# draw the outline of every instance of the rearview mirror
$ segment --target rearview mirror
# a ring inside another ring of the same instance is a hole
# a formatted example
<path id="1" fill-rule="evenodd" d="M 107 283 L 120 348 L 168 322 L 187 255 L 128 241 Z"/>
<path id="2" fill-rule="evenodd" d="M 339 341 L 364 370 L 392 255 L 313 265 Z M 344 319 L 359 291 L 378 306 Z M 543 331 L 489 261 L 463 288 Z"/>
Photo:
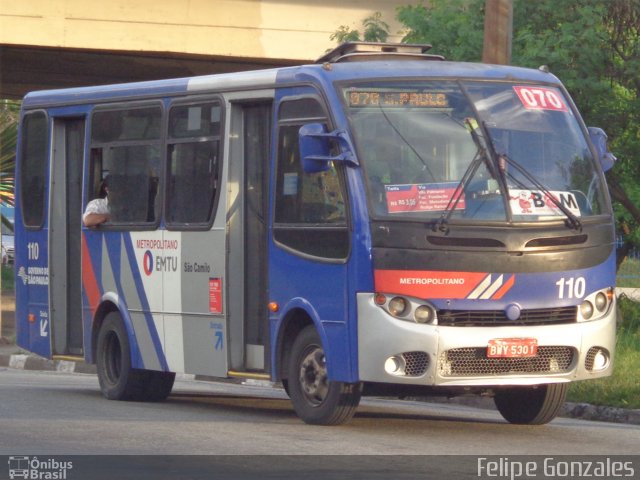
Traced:
<path id="1" fill-rule="evenodd" d="M 317 123 L 303 125 L 299 131 L 299 143 L 300 157 L 302 161 L 303 171 L 306 173 L 317 173 L 325 171 L 329 169 L 330 156 L 330 142 L 326 135 L 327 134 L 325 125 Z"/>
<path id="2" fill-rule="evenodd" d="M 595 127 L 588 127 L 589 136 L 597 152 L 599 161 L 603 171 L 607 171 L 612 168 L 617 159 L 608 149 L 607 140 L 608 138 L 606 134 L 601 128 Z"/>
<path id="3" fill-rule="evenodd" d="M 354 154 L 354 150 L 345 131 L 336 130 L 327 133 L 325 124 L 317 123 L 310 123 L 302 126 L 299 130 L 299 150 L 304 173 L 315 173 L 326 171 L 329 167 L 329 162 L 345 162 L 353 166 L 358 166 L 357 160 Z M 336 142 L 342 152 L 337 155 L 331 155 L 332 146 L 332 142 Z"/>

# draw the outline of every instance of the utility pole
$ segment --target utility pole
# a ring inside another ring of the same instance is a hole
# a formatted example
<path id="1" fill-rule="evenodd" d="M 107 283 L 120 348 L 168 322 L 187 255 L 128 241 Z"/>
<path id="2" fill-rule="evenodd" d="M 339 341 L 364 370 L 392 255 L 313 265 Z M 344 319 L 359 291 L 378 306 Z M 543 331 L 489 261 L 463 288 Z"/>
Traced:
<path id="1" fill-rule="evenodd" d="M 507 65 L 511 63 L 511 53 L 513 14 L 513 0 L 485 0 L 485 13 L 483 54 L 482 59 L 483 63 L 487 63 Z"/>

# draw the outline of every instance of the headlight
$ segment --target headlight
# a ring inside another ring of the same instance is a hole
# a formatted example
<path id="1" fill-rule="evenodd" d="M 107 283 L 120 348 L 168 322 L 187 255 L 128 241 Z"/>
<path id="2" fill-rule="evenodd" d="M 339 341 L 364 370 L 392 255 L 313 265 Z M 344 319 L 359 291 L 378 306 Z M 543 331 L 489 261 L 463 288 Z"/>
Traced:
<path id="1" fill-rule="evenodd" d="M 593 316 L 594 310 L 594 308 L 592 304 L 587 300 L 580 305 L 580 311 L 582 316 L 585 320 L 589 320 Z"/>
<path id="2" fill-rule="evenodd" d="M 601 312 L 605 311 L 608 305 L 608 303 L 607 296 L 602 292 L 598 292 L 600 293 L 596 294 L 595 301 L 595 306 L 598 311 Z"/>
<path id="3" fill-rule="evenodd" d="M 414 318 L 417 323 L 425 324 L 426 323 L 431 323 L 435 317 L 435 311 L 429 306 L 425 305 L 421 305 L 415 309 L 414 314 Z"/>
<path id="4" fill-rule="evenodd" d="M 400 297 L 394 297 L 389 301 L 388 308 L 389 312 L 394 316 L 399 317 L 404 316 L 407 310 L 408 302 L 404 298 Z"/>
<path id="5" fill-rule="evenodd" d="M 597 320 L 605 316 L 608 312 L 614 300 L 615 296 L 613 288 L 608 288 L 593 293 L 585 298 L 579 307 L 578 321 L 590 321 Z"/>
<path id="6" fill-rule="evenodd" d="M 373 302 L 378 306 L 385 310 L 389 314 L 398 319 L 408 321 L 413 321 L 420 324 L 434 324 L 437 316 L 435 308 L 431 305 L 419 299 L 388 295 L 381 293 L 375 293 L 373 296 Z"/>

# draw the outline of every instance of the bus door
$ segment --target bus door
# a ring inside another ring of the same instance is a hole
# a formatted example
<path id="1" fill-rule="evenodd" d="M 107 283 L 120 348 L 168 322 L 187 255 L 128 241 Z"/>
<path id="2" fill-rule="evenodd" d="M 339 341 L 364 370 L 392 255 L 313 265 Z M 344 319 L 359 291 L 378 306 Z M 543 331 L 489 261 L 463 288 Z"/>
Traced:
<path id="1" fill-rule="evenodd" d="M 223 179 L 223 139 L 225 115 L 223 101 L 219 96 L 177 99 L 170 107 L 167 146 L 165 225 L 161 245 L 154 249 L 143 245 L 138 251 L 149 259 L 148 267 L 142 275 L 148 279 L 155 275 L 162 276 L 163 331 L 162 336 L 168 370 L 211 376 L 226 376 L 228 369 L 228 334 L 226 326 L 227 307 L 224 295 L 228 287 L 225 275 L 227 250 L 225 222 L 226 206 L 224 199 L 227 186 Z"/>
<path id="2" fill-rule="evenodd" d="M 231 370 L 244 371 L 263 371 L 269 368 L 269 331 L 267 307 L 267 238 L 269 158 L 272 108 L 271 100 L 245 100 L 240 103 L 232 103 L 231 116 L 231 141 L 229 178 L 231 183 L 241 187 L 237 189 L 238 195 L 230 197 L 229 230 L 229 296 L 230 350 Z"/>
<path id="3" fill-rule="evenodd" d="M 281 309 L 302 311 L 314 322 L 325 351 L 329 376 L 332 380 L 352 381 L 354 367 L 349 356 L 349 287 L 348 264 L 350 245 L 344 171 L 332 163 L 327 164 L 327 170 L 314 173 L 304 172 L 300 158 L 298 137 L 301 126 L 311 123 L 322 123 L 330 131 L 331 125 L 322 100 L 314 89 L 300 87 L 279 92 L 280 100 L 277 111 L 277 135 L 272 236 L 269 261 L 269 300 L 277 303 Z M 277 313 L 280 322 L 287 313 L 282 311 Z"/>
<path id="4" fill-rule="evenodd" d="M 81 274 L 81 252 L 82 176 L 85 128 L 85 118 L 53 118 L 53 144 L 49 214 L 49 271 L 50 323 L 52 339 L 52 354 L 62 355 L 67 354 L 79 355 L 83 353 Z"/>

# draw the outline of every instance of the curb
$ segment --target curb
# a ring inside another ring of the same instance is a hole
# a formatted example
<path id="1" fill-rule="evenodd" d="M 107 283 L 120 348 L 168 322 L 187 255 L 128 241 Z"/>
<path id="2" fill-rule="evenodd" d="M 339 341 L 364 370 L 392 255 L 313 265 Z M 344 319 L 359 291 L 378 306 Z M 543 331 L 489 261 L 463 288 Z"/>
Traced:
<path id="1" fill-rule="evenodd" d="M 629 409 L 607 406 L 601 406 L 584 403 L 565 402 L 557 417 L 616 423 L 635 425 L 640 425 L 640 409 Z M 472 407 L 482 409 L 495 410 L 495 406 L 492 398 L 484 397 L 462 396 L 460 397 L 447 398 L 439 397 L 413 397 L 408 399 L 433 403 L 452 404 Z"/>
<path id="2" fill-rule="evenodd" d="M 585 403 L 576 403 L 566 402 L 560 414 L 563 417 L 614 423 L 620 423 L 634 425 L 640 425 L 640 409 L 629 409 L 614 407 L 593 405 Z"/>
<path id="3" fill-rule="evenodd" d="M 50 360 L 37 356 L 25 354 L 0 354 L 0 367 L 7 367 L 15 369 L 28 370 L 51 371 L 70 373 L 97 374 L 95 365 L 87 364 L 83 362 L 78 362 L 66 360 Z"/>

